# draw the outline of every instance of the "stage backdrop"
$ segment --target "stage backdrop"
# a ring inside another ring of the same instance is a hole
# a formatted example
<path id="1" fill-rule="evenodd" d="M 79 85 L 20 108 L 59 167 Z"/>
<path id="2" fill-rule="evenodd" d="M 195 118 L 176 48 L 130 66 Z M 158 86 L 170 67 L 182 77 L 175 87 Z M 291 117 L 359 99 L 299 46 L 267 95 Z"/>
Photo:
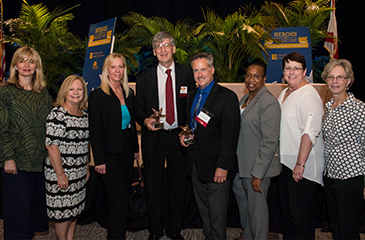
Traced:
<path id="1" fill-rule="evenodd" d="M 83 77 L 87 83 L 88 93 L 100 86 L 100 79 L 99 75 L 101 75 L 104 60 L 113 50 L 114 38 L 114 34 L 116 18 L 113 18 L 108 20 L 94 24 L 90 25 L 89 36 L 88 44 L 84 64 L 83 73 Z"/>
<path id="2" fill-rule="evenodd" d="M 313 83 L 311 76 L 312 67 L 311 58 L 312 60 L 311 51 L 311 41 L 309 29 L 306 27 L 290 27 L 286 28 L 278 28 L 271 34 L 275 40 L 276 39 L 281 40 L 281 43 L 276 44 L 275 42 L 265 42 L 265 47 L 269 48 L 269 55 L 267 71 L 267 78 L 266 82 L 271 83 L 275 82 L 279 83 L 283 83 L 282 76 L 282 68 L 281 66 L 284 56 L 292 52 L 297 52 L 303 55 L 306 60 L 308 81 Z"/>

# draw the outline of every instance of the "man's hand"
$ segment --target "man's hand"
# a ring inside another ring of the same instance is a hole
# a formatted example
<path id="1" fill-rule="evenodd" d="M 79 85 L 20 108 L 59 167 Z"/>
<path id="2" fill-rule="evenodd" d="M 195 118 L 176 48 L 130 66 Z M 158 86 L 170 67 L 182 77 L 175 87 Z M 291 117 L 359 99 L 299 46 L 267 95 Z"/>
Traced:
<path id="1" fill-rule="evenodd" d="M 144 121 L 145 126 L 151 131 L 156 131 L 161 129 L 163 128 L 155 128 L 153 125 L 153 123 L 156 123 L 156 119 L 154 118 L 146 118 Z"/>
<path id="2" fill-rule="evenodd" d="M 214 179 L 214 182 L 219 183 L 223 183 L 225 182 L 227 178 L 228 170 L 225 170 L 219 167 L 216 168 Z"/>
<path id="3" fill-rule="evenodd" d="M 95 166 L 95 171 L 100 174 L 106 174 L 106 164 L 102 164 L 102 165 Z"/>

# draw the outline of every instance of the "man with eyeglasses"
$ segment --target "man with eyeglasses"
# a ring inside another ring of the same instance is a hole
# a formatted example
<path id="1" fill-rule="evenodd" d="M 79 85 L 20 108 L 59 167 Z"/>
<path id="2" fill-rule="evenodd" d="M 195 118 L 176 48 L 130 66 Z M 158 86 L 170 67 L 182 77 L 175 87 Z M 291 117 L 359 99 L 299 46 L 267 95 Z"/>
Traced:
<path id="1" fill-rule="evenodd" d="M 153 52 L 159 61 L 158 65 L 144 72 L 137 76 L 136 87 L 136 116 L 137 122 L 142 126 L 142 154 L 144 165 L 147 202 L 148 212 L 150 223 L 150 235 L 148 239 L 158 239 L 164 236 L 164 229 L 167 236 L 173 239 L 184 239 L 180 233 L 181 229 L 181 218 L 183 210 L 185 194 L 185 182 L 186 150 L 180 145 L 178 135 L 181 130 L 180 126 L 185 126 L 187 121 L 186 116 L 186 100 L 188 93 L 196 87 L 190 67 L 188 65 L 180 64 L 174 61 L 173 56 L 176 50 L 174 37 L 168 32 L 159 32 L 153 38 L 152 42 Z M 164 195 L 164 174 L 167 174 L 168 196 L 168 203 L 164 202 L 162 196 Z M 162 110 L 160 114 L 163 127 L 156 125 L 158 119 L 150 117 L 157 111 Z M 168 213 L 166 221 L 163 221 L 163 211 Z M 164 169 L 166 159 L 167 169 Z M 162 223 L 167 222 L 167 227 Z"/>

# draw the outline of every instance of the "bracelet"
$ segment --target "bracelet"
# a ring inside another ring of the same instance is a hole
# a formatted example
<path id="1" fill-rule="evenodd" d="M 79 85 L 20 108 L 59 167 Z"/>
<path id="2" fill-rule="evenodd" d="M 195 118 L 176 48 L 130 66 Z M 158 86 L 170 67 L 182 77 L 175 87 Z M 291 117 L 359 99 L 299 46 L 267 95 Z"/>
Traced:
<path id="1" fill-rule="evenodd" d="M 305 165 L 302 165 L 297 162 L 296 161 L 296 165 L 300 166 L 304 168 L 305 168 Z"/>

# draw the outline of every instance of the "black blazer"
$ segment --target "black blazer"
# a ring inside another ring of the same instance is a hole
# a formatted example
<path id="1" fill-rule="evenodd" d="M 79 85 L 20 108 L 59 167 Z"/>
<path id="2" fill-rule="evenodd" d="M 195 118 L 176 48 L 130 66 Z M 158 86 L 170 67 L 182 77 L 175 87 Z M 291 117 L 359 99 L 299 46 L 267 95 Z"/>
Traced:
<path id="1" fill-rule="evenodd" d="M 128 98 L 126 98 L 124 92 L 125 103 L 129 111 L 131 118 L 132 139 L 128 142 L 127 146 L 121 146 L 123 137 L 121 133 L 121 108 L 119 100 L 111 88 L 110 91 L 111 96 L 103 92 L 101 88 L 98 88 L 91 92 L 89 96 L 88 110 L 89 116 L 90 139 L 95 165 L 100 165 L 105 163 L 105 153 L 122 153 L 130 150 L 135 153 L 139 152 L 139 148 L 136 128 L 135 123 L 135 117 L 134 94 L 133 90 L 129 88 L 130 92 Z"/>
<path id="2" fill-rule="evenodd" d="M 214 177 L 216 168 L 219 167 L 228 171 L 227 179 L 233 179 L 235 174 L 236 151 L 238 140 L 240 125 L 240 115 L 237 95 L 232 91 L 215 83 L 203 107 L 205 109 L 214 115 L 210 120 L 207 126 L 205 127 L 198 123 L 195 132 L 195 144 L 188 147 L 188 158 L 187 156 L 188 165 L 187 170 L 189 174 L 192 168 L 193 160 L 194 158 L 197 174 L 200 180 L 205 183 L 214 182 Z M 187 111 L 189 126 L 191 121 L 191 109 L 197 89 L 189 93 Z"/>
<path id="3" fill-rule="evenodd" d="M 153 114 L 152 108 L 158 110 L 160 109 L 158 95 L 157 66 L 138 75 L 136 81 L 136 121 L 142 126 L 142 147 L 143 161 L 147 162 L 151 159 L 156 143 L 156 133 L 148 130 L 146 126 L 144 126 L 144 120 Z M 175 63 L 176 78 L 176 89 L 175 89 L 178 120 L 178 126 L 183 126 L 187 123 L 186 114 L 187 95 L 181 97 L 180 92 L 181 86 L 186 86 L 189 92 L 197 87 L 196 86 L 190 66 L 183 64 Z"/>

